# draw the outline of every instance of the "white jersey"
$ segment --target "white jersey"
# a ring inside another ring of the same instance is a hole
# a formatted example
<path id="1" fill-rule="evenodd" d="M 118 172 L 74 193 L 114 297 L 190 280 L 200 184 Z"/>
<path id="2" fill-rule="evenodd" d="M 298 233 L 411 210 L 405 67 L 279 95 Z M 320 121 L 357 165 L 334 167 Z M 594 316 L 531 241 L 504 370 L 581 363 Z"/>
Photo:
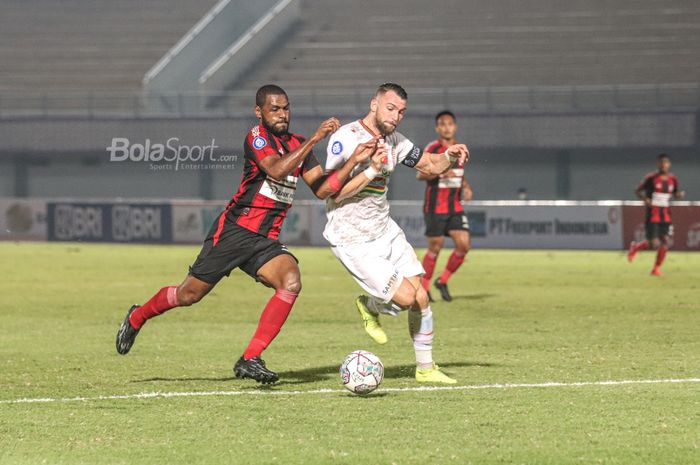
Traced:
<path id="1" fill-rule="evenodd" d="M 391 220 L 389 214 L 389 203 L 387 199 L 387 190 L 390 176 L 399 162 L 414 168 L 422 154 L 422 150 L 400 133 L 396 132 L 384 138 L 387 146 L 388 157 L 380 172 L 361 192 L 350 198 L 337 202 L 329 197 L 326 202 L 327 222 L 323 236 L 334 246 L 372 241 L 380 237 L 388 231 Z M 332 135 L 327 148 L 326 171 L 338 170 L 350 157 L 358 145 L 372 139 L 375 135 L 360 121 L 356 121 L 343 126 Z M 358 175 L 371 164 L 368 160 L 352 169 L 350 177 Z"/>

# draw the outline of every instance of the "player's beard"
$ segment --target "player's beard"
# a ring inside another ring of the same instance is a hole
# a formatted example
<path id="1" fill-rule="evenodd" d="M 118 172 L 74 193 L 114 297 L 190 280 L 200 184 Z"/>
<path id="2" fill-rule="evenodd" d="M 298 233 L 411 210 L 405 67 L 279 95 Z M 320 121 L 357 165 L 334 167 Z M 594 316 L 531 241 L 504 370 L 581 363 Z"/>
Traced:
<path id="1" fill-rule="evenodd" d="M 392 134 L 396 129 L 396 126 L 389 125 L 379 120 L 379 118 L 375 116 L 375 124 L 380 133 L 384 136 L 388 136 Z"/>
<path id="2" fill-rule="evenodd" d="M 271 124 L 264 118 L 262 118 L 262 123 L 265 128 L 270 132 L 279 137 L 288 134 L 289 123 L 288 121 L 283 125 L 275 124 Z"/>

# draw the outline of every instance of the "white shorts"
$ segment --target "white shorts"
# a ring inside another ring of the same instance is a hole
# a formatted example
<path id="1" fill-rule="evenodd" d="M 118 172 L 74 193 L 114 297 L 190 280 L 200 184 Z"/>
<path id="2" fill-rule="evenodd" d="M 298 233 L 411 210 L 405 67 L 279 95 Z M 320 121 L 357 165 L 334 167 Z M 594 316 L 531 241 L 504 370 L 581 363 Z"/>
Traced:
<path id="1" fill-rule="evenodd" d="M 332 246 L 331 250 L 363 289 L 371 295 L 389 303 L 405 278 L 424 274 L 424 270 L 413 249 L 406 239 L 405 234 L 392 219 L 386 234 L 372 241 L 356 244 Z"/>

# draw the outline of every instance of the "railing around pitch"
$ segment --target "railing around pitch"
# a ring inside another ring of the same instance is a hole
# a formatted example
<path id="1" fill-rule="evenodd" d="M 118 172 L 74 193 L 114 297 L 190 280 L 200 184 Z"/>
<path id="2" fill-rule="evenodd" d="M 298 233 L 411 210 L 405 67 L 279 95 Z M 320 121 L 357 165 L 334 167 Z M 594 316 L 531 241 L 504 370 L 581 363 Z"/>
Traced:
<path id="1" fill-rule="evenodd" d="M 687 84 L 657 85 L 510 87 L 421 88 L 409 90 L 411 114 L 430 114 L 447 107 L 459 113 L 545 112 L 593 112 L 597 111 L 695 109 L 700 107 L 700 83 Z M 116 92 L 71 92 L 16 94 L 0 94 L 0 118 L 35 117 L 72 117 L 177 118 L 208 117 L 212 118 L 248 116 L 254 103 L 253 91 L 230 91 L 225 92 L 168 93 Z M 342 90 L 336 91 L 320 90 L 291 90 L 290 96 L 295 114 L 313 116 L 330 114 L 355 114 L 364 110 L 373 89 Z"/>

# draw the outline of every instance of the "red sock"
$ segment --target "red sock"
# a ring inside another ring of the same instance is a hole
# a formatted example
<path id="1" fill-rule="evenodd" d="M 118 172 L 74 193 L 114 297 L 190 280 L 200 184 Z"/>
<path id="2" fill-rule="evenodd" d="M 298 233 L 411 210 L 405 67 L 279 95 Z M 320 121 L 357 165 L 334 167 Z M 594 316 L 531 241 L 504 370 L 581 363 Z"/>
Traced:
<path id="1" fill-rule="evenodd" d="M 422 263 L 425 272 L 422 278 L 422 284 L 425 290 L 430 291 L 430 282 L 433 275 L 438 255 L 430 251 L 427 251 Z"/>
<path id="2" fill-rule="evenodd" d="M 449 258 L 445 269 L 439 279 L 440 284 L 445 284 L 453 273 L 461 266 L 465 259 L 465 255 L 461 254 L 460 255 L 457 251 L 453 251 Z"/>
<path id="3" fill-rule="evenodd" d="M 632 247 L 632 252 L 635 253 L 641 250 L 644 250 L 648 248 L 649 244 L 647 240 L 642 241 L 634 243 Z"/>
<path id="4" fill-rule="evenodd" d="M 268 302 L 261 315 L 257 329 L 243 355 L 245 360 L 260 356 L 261 354 L 277 336 L 291 311 L 298 294 L 284 290 L 277 290 L 273 296 Z"/>
<path id="5" fill-rule="evenodd" d="M 656 268 L 660 267 L 664 261 L 665 258 L 668 250 L 668 246 L 663 245 L 658 248 L 655 265 Z"/>
<path id="6" fill-rule="evenodd" d="M 173 308 L 178 306 L 177 297 L 177 286 L 169 286 L 162 288 L 149 300 L 142 306 L 138 308 L 131 314 L 129 319 L 131 324 L 135 329 L 139 330 L 147 320 L 163 313 Z"/>

